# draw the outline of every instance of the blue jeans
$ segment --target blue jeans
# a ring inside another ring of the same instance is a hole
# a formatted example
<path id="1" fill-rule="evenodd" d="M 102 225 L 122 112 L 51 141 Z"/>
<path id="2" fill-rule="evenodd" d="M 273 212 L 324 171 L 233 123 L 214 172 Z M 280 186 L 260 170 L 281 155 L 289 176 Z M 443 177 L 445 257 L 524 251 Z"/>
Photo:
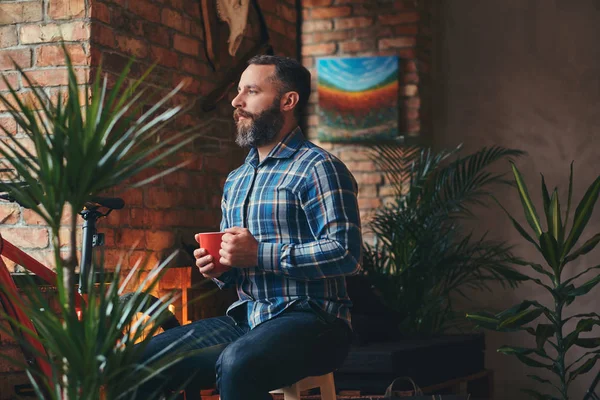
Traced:
<path id="1" fill-rule="evenodd" d="M 176 388 L 188 381 L 186 393 L 199 393 L 199 389 L 217 386 L 222 400 L 262 400 L 271 399 L 269 391 L 292 384 L 305 377 L 326 374 L 340 367 L 348 353 L 351 341 L 351 331 L 345 322 L 317 311 L 292 309 L 251 329 L 244 323 L 236 322 L 233 318 L 226 316 L 207 319 L 169 330 L 152 338 L 145 352 L 145 359 L 150 357 L 180 339 L 174 352 L 183 353 L 202 348 L 199 353 L 185 358 L 157 378 L 142 387 L 142 391 L 154 391 L 158 387 Z M 186 333 L 190 335 L 184 341 L 180 340 Z"/>

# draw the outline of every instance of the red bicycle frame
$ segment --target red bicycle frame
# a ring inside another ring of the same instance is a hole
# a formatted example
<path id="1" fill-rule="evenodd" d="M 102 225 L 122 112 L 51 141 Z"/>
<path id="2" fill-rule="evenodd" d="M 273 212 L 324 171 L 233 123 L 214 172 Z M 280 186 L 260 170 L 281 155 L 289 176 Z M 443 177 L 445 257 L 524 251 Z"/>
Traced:
<path id="1" fill-rule="evenodd" d="M 18 292 L 17 286 L 12 278 L 2 257 L 5 257 L 32 272 L 38 277 L 49 284 L 56 286 L 57 282 L 57 274 L 0 236 L 0 284 L 3 288 L 0 292 L 0 302 L 6 313 L 12 320 L 17 321 L 21 325 L 11 324 L 14 334 L 22 336 L 30 347 L 35 350 L 31 351 L 27 346 L 22 345 L 21 348 L 25 356 L 27 363 L 39 369 L 40 373 L 50 379 L 52 378 L 52 370 L 47 360 L 43 355 L 47 353 L 41 342 L 38 338 L 24 331 L 21 327 L 28 329 L 33 332 L 37 331 L 25 311 L 25 306 Z M 75 299 L 76 309 L 78 314 L 84 299 L 79 293 L 75 293 Z"/>

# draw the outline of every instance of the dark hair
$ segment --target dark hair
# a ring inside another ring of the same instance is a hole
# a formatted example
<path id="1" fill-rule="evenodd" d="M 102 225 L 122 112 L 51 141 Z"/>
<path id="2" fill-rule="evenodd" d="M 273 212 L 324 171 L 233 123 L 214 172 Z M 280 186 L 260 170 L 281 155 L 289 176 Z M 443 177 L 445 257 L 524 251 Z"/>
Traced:
<path id="1" fill-rule="evenodd" d="M 248 62 L 248 65 L 275 65 L 275 71 L 274 78 L 280 85 L 280 94 L 291 91 L 296 91 L 299 95 L 299 100 L 295 112 L 296 117 L 299 117 L 306 106 L 311 93 L 311 75 L 310 71 L 297 61 L 291 58 L 273 55 L 260 55 L 252 57 Z"/>

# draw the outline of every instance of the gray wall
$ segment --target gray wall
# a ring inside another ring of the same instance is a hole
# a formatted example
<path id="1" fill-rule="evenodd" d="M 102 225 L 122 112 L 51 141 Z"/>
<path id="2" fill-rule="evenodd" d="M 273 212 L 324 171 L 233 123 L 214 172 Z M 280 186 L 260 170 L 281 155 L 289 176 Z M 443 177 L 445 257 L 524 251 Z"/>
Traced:
<path id="1" fill-rule="evenodd" d="M 519 160 L 518 164 L 539 207 L 540 172 L 544 174 L 550 188 L 558 186 L 564 199 L 568 185 L 569 163 L 574 160 L 575 177 L 574 200 L 578 202 L 587 187 L 600 173 L 600 12 L 600 0 L 451 0 L 438 3 L 435 26 L 433 109 L 433 145 L 438 148 L 454 146 L 462 142 L 468 151 L 493 144 L 524 149 L 530 155 Z M 527 397 L 518 391 L 519 387 L 536 388 L 535 383 L 524 376 L 539 370 L 525 367 L 515 358 L 498 354 L 494 350 L 502 344 L 534 345 L 529 335 L 487 333 L 486 367 L 496 370 L 496 399 L 519 399 Z M 478 224 L 494 236 L 516 245 L 516 252 L 527 259 L 542 262 L 531 245 L 524 241 L 497 207 L 481 212 Z M 490 293 L 477 294 L 470 306 L 503 308 L 529 297 L 549 304 L 550 298 L 536 286 L 526 285 L 514 291 L 504 291 L 499 288 Z M 569 313 L 598 311 L 600 290 L 596 288 L 585 300 L 574 303 Z M 497 193 L 501 202 L 525 224 L 516 191 Z M 600 249 L 571 264 L 569 275 L 598 264 Z M 580 400 L 599 366 L 574 383 L 571 398 Z M 600 204 L 593 215 L 585 238 L 600 231 Z M 596 328 L 593 333 L 598 337 L 600 329 Z"/>

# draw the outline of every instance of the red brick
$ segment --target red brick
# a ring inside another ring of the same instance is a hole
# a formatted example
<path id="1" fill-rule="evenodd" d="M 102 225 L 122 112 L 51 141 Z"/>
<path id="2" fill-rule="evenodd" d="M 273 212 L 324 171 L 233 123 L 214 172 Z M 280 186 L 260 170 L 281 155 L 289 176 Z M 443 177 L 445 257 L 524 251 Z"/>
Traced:
<path id="1" fill-rule="evenodd" d="M 407 13 L 393 14 L 384 14 L 378 15 L 379 22 L 385 25 L 397 25 L 410 23 L 414 23 L 419 21 L 419 16 L 418 12 L 405 12 Z"/>
<path id="2" fill-rule="evenodd" d="M 48 15 L 49 13 L 50 18 L 57 20 L 63 19 L 80 18 L 85 17 L 85 0 L 53 0 L 49 2 Z"/>
<path id="3" fill-rule="evenodd" d="M 146 248 L 149 250 L 159 251 L 163 251 L 167 249 L 172 248 L 175 243 L 175 236 L 173 231 L 147 230 L 145 232 Z"/>
<path id="4" fill-rule="evenodd" d="M 281 34 L 285 36 L 287 33 L 287 28 L 290 24 L 281 19 L 281 18 L 270 15 L 265 15 L 265 20 L 267 25 L 271 31 L 274 31 Z M 273 47 L 278 48 L 277 44 L 276 43 Z"/>
<path id="5" fill-rule="evenodd" d="M 175 34 L 173 40 L 173 47 L 177 50 L 181 52 L 189 55 L 198 56 L 200 52 L 200 42 L 197 40 L 192 38 L 177 34 Z"/>
<path id="6" fill-rule="evenodd" d="M 157 44 L 166 47 L 171 47 L 170 35 L 169 30 L 165 27 L 160 26 L 156 24 L 146 23 L 143 28 L 145 36 L 149 42 Z"/>
<path id="7" fill-rule="evenodd" d="M 150 51 L 151 59 L 161 65 L 168 67 L 175 68 L 179 65 L 178 58 L 178 54 L 170 50 L 161 47 L 155 46 L 151 46 Z"/>
<path id="8" fill-rule="evenodd" d="M 181 62 L 181 66 L 182 70 L 191 74 L 207 77 L 211 75 L 212 71 L 209 66 L 204 63 L 199 62 L 196 58 L 184 57 Z"/>
<path id="9" fill-rule="evenodd" d="M 20 209 L 17 205 L 11 204 L 0 204 L 0 225 L 11 225 L 15 224 L 19 221 L 20 217 Z M 0 125 L 2 125 L 2 118 L 0 118 Z"/>
<path id="10" fill-rule="evenodd" d="M 397 54 L 400 58 L 407 59 L 415 59 L 416 57 L 416 53 L 415 48 L 402 48 L 400 49 L 394 49 L 388 50 L 391 54 L 387 54 L 383 53 L 382 55 L 388 55 Z M 379 51 L 384 52 L 384 49 Z"/>
<path id="11" fill-rule="evenodd" d="M 351 7 L 347 6 L 343 6 L 339 7 L 329 7 L 317 8 L 311 9 L 311 17 L 315 19 L 326 19 L 342 17 L 349 16 L 352 12 Z"/>
<path id="12" fill-rule="evenodd" d="M 306 55 L 316 56 L 325 55 L 330 55 L 336 52 L 336 43 L 324 43 L 322 44 L 309 45 L 303 46 L 302 52 Z"/>
<path id="13" fill-rule="evenodd" d="M 334 0 L 303 0 L 301 5 L 305 8 L 316 7 L 328 6 L 332 4 Z"/>
<path id="14" fill-rule="evenodd" d="M 63 68 L 59 68 L 57 69 L 33 70 L 26 73 L 35 85 L 44 86 L 62 86 L 68 84 L 68 77 L 67 70 Z M 86 70 L 78 69 L 76 71 L 77 79 L 79 83 L 85 82 Z M 26 87 L 30 85 L 24 81 Z"/>
<path id="15" fill-rule="evenodd" d="M 416 35 L 419 33 L 419 29 L 418 25 L 414 24 L 404 24 L 406 25 L 401 25 L 393 26 L 392 29 L 394 35 Z"/>
<path id="16" fill-rule="evenodd" d="M 128 36 L 118 35 L 116 38 L 117 43 L 117 47 L 125 53 L 133 56 L 138 59 L 142 59 L 147 57 L 148 53 L 148 47 L 145 42 Z"/>
<path id="17" fill-rule="evenodd" d="M 307 57 L 303 56 L 302 61 L 303 66 L 307 68 L 312 68 L 314 65 L 314 58 L 312 57 Z M 313 97 L 312 95 L 311 98 Z"/>
<path id="18" fill-rule="evenodd" d="M 32 1 L 12 3 L 0 3 L 0 25 L 7 25 L 26 22 L 35 22 L 43 20 L 43 4 L 41 0 L 35 0 L 37 1 Z"/>
<path id="19" fill-rule="evenodd" d="M 366 51 L 374 48 L 374 43 L 371 39 L 367 41 L 351 41 L 343 42 L 339 43 L 340 49 L 342 52 L 351 53 Z"/>
<path id="20" fill-rule="evenodd" d="M 168 0 L 168 3 L 171 8 L 179 10 L 184 10 L 184 1 L 182 0 Z"/>
<path id="21" fill-rule="evenodd" d="M 353 38 L 352 31 L 332 31 L 330 32 L 318 32 L 313 34 L 313 38 L 315 43 L 323 42 L 336 41 L 348 40 Z"/>
<path id="22" fill-rule="evenodd" d="M 14 62 L 22 68 L 30 68 L 32 64 L 31 49 L 20 49 L 18 50 L 0 50 L 0 70 L 15 70 Z"/>
<path id="23" fill-rule="evenodd" d="M 88 40 L 90 36 L 90 28 L 89 24 L 83 21 L 76 21 L 61 24 L 29 25 L 20 26 L 20 38 L 21 44 L 28 44 L 48 42 L 58 42 L 62 40 L 67 41 L 81 41 Z"/>
<path id="24" fill-rule="evenodd" d="M 91 4 L 91 18 L 96 19 L 105 23 L 110 24 L 110 9 L 106 4 L 96 1 Z M 137 0 L 140 1 L 142 0 Z"/>
<path id="25" fill-rule="evenodd" d="M 317 21 L 305 20 L 302 25 L 302 32 L 305 33 L 324 31 L 331 31 L 333 28 L 333 22 L 326 20 L 321 20 Z"/>
<path id="26" fill-rule="evenodd" d="M 20 87 L 18 79 L 18 73 L 9 73 L 3 72 L 2 75 L 8 82 L 8 86 L 5 82 L 4 79 L 0 78 L 0 91 L 8 90 L 9 86 L 16 90 L 18 90 Z M 0 110 L 6 110 L 5 106 L 1 103 L 0 104 Z"/>
<path id="27" fill-rule="evenodd" d="M 420 98 L 418 97 L 409 97 L 411 98 L 407 98 L 404 102 L 406 108 L 419 108 L 420 106 Z"/>
<path id="28" fill-rule="evenodd" d="M 278 10 L 277 15 L 281 17 L 286 21 L 290 23 L 295 24 L 297 20 L 296 8 L 290 6 L 283 3 L 278 4 Z M 295 30 L 295 25 L 294 28 Z"/>
<path id="29" fill-rule="evenodd" d="M 201 3 L 196 0 L 183 0 L 184 6 L 183 10 L 185 10 L 186 14 L 192 17 L 193 18 L 200 18 L 201 16 L 200 8 L 200 4 Z"/>
<path id="30" fill-rule="evenodd" d="M 189 21 L 180 13 L 174 10 L 168 9 L 163 9 L 161 15 L 161 20 L 162 24 L 184 33 L 189 33 L 190 29 L 189 25 Z"/>
<path id="31" fill-rule="evenodd" d="M 418 93 L 418 88 L 416 85 L 412 85 L 410 84 L 408 85 L 404 85 L 403 90 L 401 88 L 401 91 L 404 96 L 408 96 L 408 97 L 417 95 Z"/>
<path id="32" fill-rule="evenodd" d="M 276 13 L 277 11 L 277 5 L 279 1 L 280 0 L 260 0 L 260 6 L 263 11 L 269 13 Z"/>
<path id="33" fill-rule="evenodd" d="M 155 22 L 161 22 L 161 11 L 159 7 L 151 3 L 147 0 L 136 0 L 129 2 L 129 10 L 134 13 L 150 21 Z"/>
<path id="34" fill-rule="evenodd" d="M 110 28 L 106 26 L 99 24 L 95 24 L 92 32 L 91 41 L 102 45 L 108 47 L 113 48 L 115 45 L 115 38 L 114 31 Z"/>
<path id="35" fill-rule="evenodd" d="M 65 55 L 61 45 L 44 45 L 46 46 L 41 46 L 36 49 L 36 66 L 57 66 L 66 65 Z M 82 45 L 65 45 L 70 56 L 73 65 L 88 65 L 89 61 L 88 57 L 85 53 L 84 49 Z"/>
<path id="36" fill-rule="evenodd" d="M 403 82 L 406 83 L 411 83 L 418 84 L 419 80 L 419 78 L 418 74 L 414 73 L 405 73 L 403 76 Z"/>
<path id="37" fill-rule="evenodd" d="M 0 228 L 0 232 L 4 238 L 16 246 L 22 248 L 30 249 L 35 248 L 46 248 L 49 244 L 49 234 L 47 228 L 27 227 L 15 227 L 13 228 Z"/>
<path id="38" fill-rule="evenodd" d="M 141 229 L 131 229 L 124 228 L 115 230 L 115 241 L 120 248 L 133 249 L 144 249 L 146 245 L 145 240 L 145 230 Z"/>
<path id="39" fill-rule="evenodd" d="M 394 48 L 414 47 L 416 44 L 416 38 L 412 37 L 400 37 L 396 38 L 383 38 L 379 40 L 378 49 L 384 50 Z"/>
<path id="40" fill-rule="evenodd" d="M 17 44 L 18 42 L 16 26 L 12 25 L 13 26 L 0 26 L 0 48 L 5 48 L 13 46 Z"/>
<path id="41" fill-rule="evenodd" d="M 356 180 L 359 185 L 362 184 L 379 184 L 382 182 L 383 178 L 380 174 L 369 173 L 361 172 L 363 173 L 358 173 L 354 174 Z"/>
<path id="42" fill-rule="evenodd" d="M 338 30 L 360 28 L 374 25 L 373 24 L 373 17 L 354 17 L 352 18 L 344 18 L 335 20 L 335 29 Z"/>

